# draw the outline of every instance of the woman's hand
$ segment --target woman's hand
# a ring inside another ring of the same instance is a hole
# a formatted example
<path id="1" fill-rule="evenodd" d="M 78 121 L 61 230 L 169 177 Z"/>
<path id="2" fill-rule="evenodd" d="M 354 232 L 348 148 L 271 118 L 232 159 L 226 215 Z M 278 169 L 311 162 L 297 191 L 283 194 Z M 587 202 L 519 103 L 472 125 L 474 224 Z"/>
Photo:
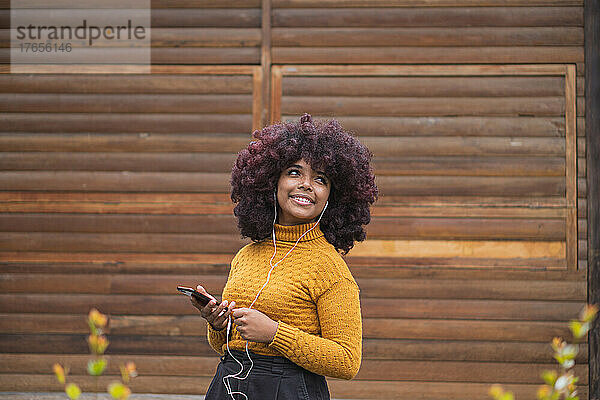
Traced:
<path id="1" fill-rule="evenodd" d="M 206 319 L 213 329 L 219 331 L 226 327 L 228 318 L 235 305 L 234 301 L 228 304 L 227 299 L 217 306 L 217 300 L 205 290 L 202 286 L 198 285 L 195 290 L 212 299 L 206 306 L 202 306 L 192 295 L 190 298 L 192 303 L 200 312 L 202 317 Z"/>
<path id="2" fill-rule="evenodd" d="M 277 323 L 261 312 L 253 309 L 245 308 L 239 308 L 232 311 L 233 322 L 238 332 L 239 332 L 243 339 L 256 342 L 269 343 L 274 339 L 278 326 L 278 321 Z"/>

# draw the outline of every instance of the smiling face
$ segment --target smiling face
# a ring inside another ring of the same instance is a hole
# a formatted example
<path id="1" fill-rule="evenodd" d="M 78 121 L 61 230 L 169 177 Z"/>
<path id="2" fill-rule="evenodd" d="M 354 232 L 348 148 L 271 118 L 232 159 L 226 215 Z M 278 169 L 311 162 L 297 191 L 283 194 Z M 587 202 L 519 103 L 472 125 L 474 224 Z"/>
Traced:
<path id="1" fill-rule="evenodd" d="M 312 222 L 316 221 L 320 214 L 324 208 L 329 196 L 331 186 L 329 178 L 322 172 L 313 170 L 311 166 L 301 159 L 282 171 L 279 178 L 277 188 L 278 214 L 278 223 L 282 225 L 294 225 Z"/>

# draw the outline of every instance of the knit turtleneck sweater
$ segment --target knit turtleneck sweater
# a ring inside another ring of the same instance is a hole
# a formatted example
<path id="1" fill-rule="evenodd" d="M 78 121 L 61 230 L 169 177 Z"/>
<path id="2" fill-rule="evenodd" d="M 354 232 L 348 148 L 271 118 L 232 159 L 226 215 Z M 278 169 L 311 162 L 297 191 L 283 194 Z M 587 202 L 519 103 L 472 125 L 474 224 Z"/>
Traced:
<path id="1" fill-rule="evenodd" d="M 362 325 L 358 286 L 342 257 L 325 238 L 318 225 L 302 238 L 294 250 L 278 265 L 273 269 L 269 282 L 263 290 L 253 307 L 279 323 L 272 343 L 248 342 L 248 349 L 258 354 L 286 357 L 298 365 L 314 373 L 345 379 L 352 379 L 360 369 L 362 349 Z M 232 260 L 229 276 L 222 294 L 222 300 L 235 301 L 237 308 L 248 308 L 266 280 L 270 268 L 269 261 L 273 255 L 274 249 L 272 237 L 243 247 Z M 311 228 L 313 223 L 290 226 L 275 225 L 277 251 L 273 264 L 282 259 L 302 234 Z M 212 348 L 221 355 L 226 349 L 226 329 L 217 332 L 208 324 L 208 340 Z M 228 348 L 245 351 L 246 342 L 232 325 Z"/>

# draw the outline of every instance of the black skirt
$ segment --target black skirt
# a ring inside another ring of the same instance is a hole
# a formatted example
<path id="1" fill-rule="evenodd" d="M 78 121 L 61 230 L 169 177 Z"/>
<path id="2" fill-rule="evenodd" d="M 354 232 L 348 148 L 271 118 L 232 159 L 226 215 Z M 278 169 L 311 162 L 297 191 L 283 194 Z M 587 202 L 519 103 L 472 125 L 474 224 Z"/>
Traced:
<path id="1" fill-rule="evenodd" d="M 249 400 L 329 400 L 330 396 L 325 376 L 313 373 L 301 367 L 284 357 L 260 355 L 249 351 L 250 356 L 254 364 L 246 379 L 226 378 L 232 392 L 243 392 Z M 216 373 L 207 391 L 205 400 L 246 400 L 243 395 L 234 393 L 232 397 L 228 392 L 223 381 L 224 376 L 237 374 L 242 367 L 226 351 L 217 368 Z M 234 357 L 243 364 L 243 371 L 237 377 L 245 377 L 248 373 L 251 363 L 245 351 L 230 350 Z"/>

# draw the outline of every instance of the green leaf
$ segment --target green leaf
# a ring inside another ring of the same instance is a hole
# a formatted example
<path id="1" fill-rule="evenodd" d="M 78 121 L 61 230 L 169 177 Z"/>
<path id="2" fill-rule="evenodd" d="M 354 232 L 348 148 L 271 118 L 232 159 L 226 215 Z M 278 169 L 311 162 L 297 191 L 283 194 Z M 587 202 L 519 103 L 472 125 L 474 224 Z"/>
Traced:
<path id="1" fill-rule="evenodd" d="M 99 359 L 89 361 L 87 367 L 88 373 L 93 376 L 98 376 L 102 374 L 105 369 L 107 365 L 107 361 L 103 358 L 99 358 Z"/>
<path id="2" fill-rule="evenodd" d="M 592 305 L 586 304 L 583 309 L 580 315 L 580 320 L 587 323 L 591 323 L 595 318 L 597 313 L 598 313 L 598 306 L 596 305 Z"/>
<path id="3" fill-rule="evenodd" d="M 65 384 L 65 376 L 66 374 L 64 369 L 60 364 L 56 363 L 53 366 L 53 370 L 56 376 L 58 381 L 62 384 Z"/>
<path id="4" fill-rule="evenodd" d="M 547 370 L 542 373 L 542 378 L 547 385 L 554 386 L 555 383 L 557 378 L 557 372 L 555 371 L 551 371 Z"/>
<path id="5" fill-rule="evenodd" d="M 584 337 L 588 332 L 590 328 L 590 324 L 586 322 L 582 322 L 575 320 L 573 320 L 569 322 L 569 327 L 573 335 L 576 339 L 580 339 Z"/>
<path id="6" fill-rule="evenodd" d="M 514 400 L 514 397 L 512 392 L 508 391 L 502 394 L 499 399 L 502 400 Z"/>
<path id="7" fill-rule="evenodd" d="M 565 360 L 565 359 L 561 354 L 557 353 L 556 354 L 555 352 L 554 357 L 558 363 L 562 365 L 562 364 Z"/>
<path id="8" fill-rule="evenodd" d="M 91 334 L 96 335 L 98 335 L 99 334 L 96 327 L 90 319 L 87 319 L 87 322 L 90 329 Z"/>
<path id="9" fill-rule="evenodd" d="M 491 386 L 489 390 L 489 395 L 496 399 L 503 393 L 503 390 L 501 386 L 497 384 L 495 384 Z"/>
<path id="10" fill-rule="evenodd" d="M 109 385 L 108 390 L 108 391 L 113 398 L 121 400 L 124 400 L 128 398 L 131 392 L 129 388 L 121 383 L 119 382 L 114 382 Z"/>
<path id="11" fill-rule="evenodd" d="M 65 392 L 71 400 L 75 400 L 78 399 L 81 394 L 81 390 L 80 389 L 77 385 L 73 383 L 69 383 L 65 388 Z"/>
<path id="12" fill-rule="evenodd" d="M 543 385 L 538 388 L 537 392 L 537 396 L 538 400 L 546 400 L 550 398 L 550 394 L 552 391 L 552 387 L 551 387 L 547 385 Z"/>

